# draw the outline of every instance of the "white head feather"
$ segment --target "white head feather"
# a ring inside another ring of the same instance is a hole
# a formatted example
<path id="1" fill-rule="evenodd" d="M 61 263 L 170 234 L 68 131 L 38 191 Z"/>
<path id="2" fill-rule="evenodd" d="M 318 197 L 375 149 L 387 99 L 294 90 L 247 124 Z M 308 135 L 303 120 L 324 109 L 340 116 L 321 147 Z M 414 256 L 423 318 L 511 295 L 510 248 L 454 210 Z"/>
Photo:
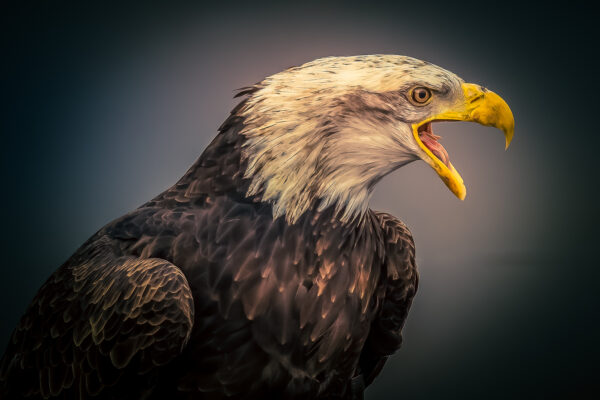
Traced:
<path id="1" fill-rule="evenodd" d="M 342 220 L 347 221 L 365 212 L 374 186 L 382 177 L 405 164 L 420 158 L 422 151 L 413 138 L 410 122 L 424 119 L 426 114 L 442 106 L 443 102 L 420 108 L 412 107 L 405 94 L 414 86 L 425 85 L 446 94 L 446 103 L 453 100 L 451 94 L 460 89 L 461 80 L 453 74 L 434 65 L 409 57 L 390 55 L 363 56 L 322 58 L 284 71 L 267 78 L 258 84 L 240 112 L 245 119 L 242 133 L 246 138 L 243 156 L 248 162 L 245 176 L 252 181 L 247 195 L 260 195 L 262 200 L 273 203 L 274 217 L 285 215 L 287 220 L 292 223 L 311 207 L 317 206 L 321 210 L 333 205 Z"/>

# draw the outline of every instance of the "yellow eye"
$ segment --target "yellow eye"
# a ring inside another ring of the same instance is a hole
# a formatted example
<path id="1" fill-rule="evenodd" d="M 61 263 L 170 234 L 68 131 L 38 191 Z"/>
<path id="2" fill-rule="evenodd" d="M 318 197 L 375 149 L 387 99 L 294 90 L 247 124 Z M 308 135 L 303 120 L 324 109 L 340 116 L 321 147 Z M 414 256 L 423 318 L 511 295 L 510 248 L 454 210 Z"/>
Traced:
<path id="1" fill-rule="evenodd" d="M 411 94 L 411 98 L 416 105 L 423 105 L 429 101 L 432 95 L 430 90 L 424 87 L 417 87 L 412 90 Z"/>

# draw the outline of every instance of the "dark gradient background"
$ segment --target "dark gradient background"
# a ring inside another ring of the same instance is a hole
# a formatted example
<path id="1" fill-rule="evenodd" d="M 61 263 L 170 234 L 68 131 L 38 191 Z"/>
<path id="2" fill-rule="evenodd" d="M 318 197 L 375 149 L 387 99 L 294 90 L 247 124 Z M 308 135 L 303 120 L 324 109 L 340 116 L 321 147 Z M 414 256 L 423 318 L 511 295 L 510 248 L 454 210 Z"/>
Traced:
<path id="1" fill-rule="evenodd" d="M 0 344 L 3 348 L 15 324 L 40 285 L 80 244 L 104 224 L 134 208 L 174 183 L 202 152 L 234 104 L 234 89 L 253 83 L 272 73 L 322 56 L 379 53 L 403 54 L 427 60 L 498 92 L 510 105 L 516 118 L 515 140 L 506 153 L 500 132 L 472 124 L 444 124 L 435 127 L 467 185 L 467 200 L 459 202 L 424 162 L 411 163 L 378 184 L 371 206 L 394 213 L 407 223 L 416 239 L 421 285 L 405 328 L 405 344 L 367 393 L 367 399 L 469 399 L 598 398 L 599 318 L 597 242 L 598 204 L 597 129 L 593 122 L 599 110 L 595 27 L 592 10 L 576 5 L 530 7 L 524 3 L 470 3 L 418 6 L 414 3 L 348 3 L 267 5 L 250 2 L 217 6 L 190 5 L 168 6 L 69 7 L 47 2 L 20 2 L 19 8 L 3 6 L 1 67 L 2 205 Z"/>

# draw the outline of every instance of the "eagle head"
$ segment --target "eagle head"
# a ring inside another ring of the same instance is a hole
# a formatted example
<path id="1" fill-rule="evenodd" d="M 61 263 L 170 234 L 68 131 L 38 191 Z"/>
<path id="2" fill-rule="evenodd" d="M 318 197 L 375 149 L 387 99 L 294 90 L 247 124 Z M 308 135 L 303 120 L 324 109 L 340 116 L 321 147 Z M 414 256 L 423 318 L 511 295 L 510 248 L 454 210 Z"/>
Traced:
<path id="1" fill-rule="evenodd" d="M 313 206 L 320 210 L 333 206 L 343 221 L 353 220 L 366 212 L 373 187 L 381 178 L 407 163 L 421 159 L 431 166 L 451 191 L 460 199 L 465 199 L 466 190 L 463 180 L 450 161 L 447 153 L 432 130 L 432 121 L 471 121 L 501 129 L 504 133 L 507 148 L 513 136 L 514 120 L 510 108 L 500 96 L 476 84 L 466 83 L 456 75 L 433 64 L 409 57 L 393 55 L 368 55 L 360 56 L 323 58 L 274 74 L 243 92 L 250 95 L 238 111 L 245 121 L 241 133 L 245 138 L 242 154 L 247 163 L 244 176 L 251 181 L 247 194 L 272 203 L 274 217 L 283 216 L 292 223 Z"/>

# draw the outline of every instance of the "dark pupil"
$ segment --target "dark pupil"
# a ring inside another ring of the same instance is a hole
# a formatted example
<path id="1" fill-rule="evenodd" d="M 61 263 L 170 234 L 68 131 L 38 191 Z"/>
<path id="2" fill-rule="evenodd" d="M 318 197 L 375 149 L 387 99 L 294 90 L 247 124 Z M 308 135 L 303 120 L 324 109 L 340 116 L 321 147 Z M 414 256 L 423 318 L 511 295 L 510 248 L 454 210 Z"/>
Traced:
<path id="1" fill-rule="evenodd" d="M 419 91 L 418 93 L 418 97 L 422 99 L 426 97 L 426 95 L 425 91 Z"/>

